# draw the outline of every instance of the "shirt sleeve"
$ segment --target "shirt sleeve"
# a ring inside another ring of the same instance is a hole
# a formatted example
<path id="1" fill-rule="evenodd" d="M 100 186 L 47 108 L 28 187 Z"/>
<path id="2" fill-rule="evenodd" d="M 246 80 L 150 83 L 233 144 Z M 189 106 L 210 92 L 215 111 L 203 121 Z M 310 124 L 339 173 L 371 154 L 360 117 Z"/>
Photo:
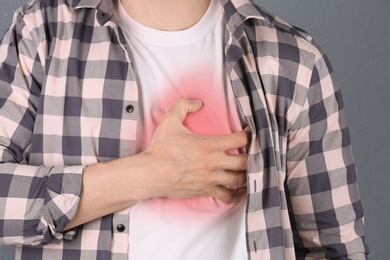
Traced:
<path id="1" fill-rule="evenodd" d="M 298 117 L 290 129 L 287 156 L 287 170 L 286 191 L 288 195 L 288 204 L 294 237 L 297 259 L 367 259 L 368 249 L 364 241 L 364 223 L 363 208 L 358 192 L 356 170 L 352 154 L 350 137 L 344 114 L 344 107 L 340 91 L 335 84 L 330 63 L 319 47 L 315 47 L 316 56 L 306 100 Z"/>
<path id="2" fill-rule="evenodd" d="M 6 33 L 1 42 L 0 51 L 0 205 L 0 244 L 7 245 L 34 245 L 52 243 L 58 243 L 63 239 L 70 239 L 74 236 L 75 231 L 64 233 L 63 230 L 76 213 L 82 186 L 82 174 L 85 166 L 56 166 L 34 165 L 30 164 L 31 147 L 33 142 L 39 140 L 40 136 L 34 134 L 35 118 L 39 111 L 40 90 L 44 77 L 44 54 L 38 51 L 50 47 L 45 45 L 44 35 L 39 33 L 44 25 L 39 23 L 39 19 L 29 22 L 25 22 L 25 13 L 17 12 L 14 17 L 11 28 Z M 33 13 L 37 18 L 40 14 Z M 24 8 L 28 8 L 27 4 Z"/>

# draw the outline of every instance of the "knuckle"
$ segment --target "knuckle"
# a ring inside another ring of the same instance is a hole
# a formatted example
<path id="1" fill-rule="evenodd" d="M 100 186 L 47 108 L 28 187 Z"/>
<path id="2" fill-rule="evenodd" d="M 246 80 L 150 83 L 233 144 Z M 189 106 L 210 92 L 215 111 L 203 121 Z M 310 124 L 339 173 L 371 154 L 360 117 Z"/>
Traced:
<path id="1" fill-rule="evenodd" d="M 212 171 L 216 170 L 218 165 L 217 161 L 213 159 L 210 157 L 206 157 L 200 164 L 203 169 L 205 170 Z"/>
<path id="2" fill-rule="evenodd" d="M 245 184 L 246 184 L 247 180 L 247 178 L 246 173 L 243 174 L 242 175 L 241 173 L 239 182 L 240 186 L 241 186 Z"/>
<path id="3" fill-rule="evenodd" d="M 186 99 L 182 97 L 179 97 L 175 102 L 175 104 L 179 105 L 183 105 L 186 104 Z"/>
<path id="4" fill-rule="evenodd" d="M 234 197 L 234 193 L 230 191 L 226 192 L 221 196 L 221 201 L 226 202 L 224 203 L 229 203 L 233 201 Z"/>
<path id="5" fill-rule="evenodd" d="M 245 173 L 239 173 L 237 174 L 236 174 L 232 180 L 231 184 L 229 185 L 233 186 L 240 187 L 247 183 L 247 178 Z"/>

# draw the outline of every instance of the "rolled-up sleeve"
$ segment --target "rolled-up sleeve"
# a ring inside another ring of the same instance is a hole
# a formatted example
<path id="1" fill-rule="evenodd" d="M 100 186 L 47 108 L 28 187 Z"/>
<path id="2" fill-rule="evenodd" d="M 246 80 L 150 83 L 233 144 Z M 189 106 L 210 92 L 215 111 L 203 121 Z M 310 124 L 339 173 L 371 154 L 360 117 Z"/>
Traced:
<path id="1" fill-rule="evenodd" d="M 351 149 L 351 141 L 344 114 L 344 107 L 340 91 L 336 86 L 333 77 L 332 69 L 327 58 L 320 49 L 315 47 L 316 56 L 315 63 L 312 71 L 311 80 L 306 99 L 300 114 L 290 129 L 287 156 L 287 173 L 286 190 L 288 194 L 288 202 L 294 237 L 297 259 L 367 259 L 368 249 L 364 241 L 364 220 L 362 204 L 358 193 L 356 171 Z"/>
<path id="2" fill-rule="evenodd" d="M 0 196 L 0 227 L 1 235 L 0 240 L 1 244 L 10 245 L 26 244 L 27 245 L 34 245 L 50 243 L 57 243 L 64 239 L 72 239 L 75 233 L 71 231 L 67 233 L 62 232 L 65 227 L 73 217 L 77 210 L 81 188 L 81 179 L 83 168 L 82 166 L 54 167 L 32 166 L 13 163 L 2 163 L 0 166 L 0 185 L 1 189 Z"/>
<path id="3" fill-rule="evenodd" d="M 35 165 L 31 164 L 31 147 L 34 142 L 39 142 L 40 136 L 34 133 L 35 119 L 40 107 L 40 89 L 45 78 L 44 51 L 48 47 L 43 35 L 39 33 L 44 25 L 39 23 L 39 21 L 27 23 L 23 14 L 19 11 L 15 14 L 12 25 L 1 41 L 0 54 L 0 208 L 0 244 L 7 245 L 14 245 L 23 244 L 32 245 L 52 243 L 58 243 L 63 239 L 71 239 L 75 233 L 74 231 L 64 233 L 63 230 L 76 213 L 82 188 L 82 174 L 85 166 L 55 166 Z M 36 18 L 39 14 L 31 12 Z M 23 8 L 30 8 L 26 4 Z"/>

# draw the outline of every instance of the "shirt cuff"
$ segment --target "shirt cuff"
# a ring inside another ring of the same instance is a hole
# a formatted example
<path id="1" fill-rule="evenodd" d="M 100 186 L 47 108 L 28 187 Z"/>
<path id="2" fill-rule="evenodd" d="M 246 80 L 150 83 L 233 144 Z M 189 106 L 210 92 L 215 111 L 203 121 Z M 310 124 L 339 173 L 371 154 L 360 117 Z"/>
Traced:
<path id="1" fill-rule="evenodd" d="M 64 239 L 73 239 L 76 234 L 76 228 L 68 232 L 63 232 L 64 229 L 75 215 L 77 211 L 80 200 L 80 198 L 82 187 L 82 177 L 85 166 L 55 166 L 51 171 L 47 183 L 47 191 L 45 195 L 43 218 L 42 216 L 37 230 L 43 234 L 43 240 L 44 244 L 53 243 L 59 243 Z"/>

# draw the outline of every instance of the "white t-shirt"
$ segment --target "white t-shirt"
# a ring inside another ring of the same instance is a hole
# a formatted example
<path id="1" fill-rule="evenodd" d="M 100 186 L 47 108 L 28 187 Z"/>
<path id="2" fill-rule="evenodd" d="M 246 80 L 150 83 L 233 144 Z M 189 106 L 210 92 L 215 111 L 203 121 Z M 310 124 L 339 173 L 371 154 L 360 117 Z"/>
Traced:
<path id="1" fill-rule="evenodd" d="M 194 133 L 205 135 L 217 135 L 228 134 L 242 129 L 233 93 L 226 72 L 224 56 L 224 38 L 225 28 L 222 8 L 217 0 L 212 0 L 208 9 L 200 21 L 190 28 L 182 31 L 161 31 L 146 27 L 131 18 L 117 0 L 117 14 L 127 37 L 140 91 L 140 102 L 142 109 L 142 118 L 138 127 L 137 138 L 137 150 L 141 151 L 146 148 L 161 117 L 179 97 L 202 100 L 204 104 L 201 110 L 188 116 L 184 124 Z M 138 260 L 164 259 L 171 260 L 181 259 L 191 260 L 208 259 L 216 260 L 243 259 L 247 257 L 245 234 L 245 199 L 233 204 L 227 204 L 209 197 L 202 197 L 182 200 L 159 198 L 142 201 L 131 207 L 129 228 L 129 260 Z"/>

